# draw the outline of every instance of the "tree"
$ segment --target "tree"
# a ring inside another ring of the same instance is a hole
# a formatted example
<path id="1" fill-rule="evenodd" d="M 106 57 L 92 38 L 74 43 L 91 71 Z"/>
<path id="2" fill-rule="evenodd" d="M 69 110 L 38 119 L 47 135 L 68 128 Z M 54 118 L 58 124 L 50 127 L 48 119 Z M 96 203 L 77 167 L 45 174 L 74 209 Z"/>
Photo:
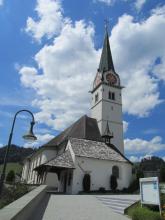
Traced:
<path id="1" fill-rule="evenodd" d="M 165 164 L 162 163 L 160 167 L 160 180 L 163 182 L 165 182 Z"/>
<path id="2" fill-rule="evenodd" d="M 116 189 L 118 185 L 116 176 L 112 175 L 111 174 L 110 181 L 110 187 L 112 190 L 116 190 Z"/>
<path id="3" fill-rule="evenodd" d="M 12 170 L 10 170 L 7 175 L 6 180 L 8 182 L 13 182 L 15 179 L 15 172 Z"/>

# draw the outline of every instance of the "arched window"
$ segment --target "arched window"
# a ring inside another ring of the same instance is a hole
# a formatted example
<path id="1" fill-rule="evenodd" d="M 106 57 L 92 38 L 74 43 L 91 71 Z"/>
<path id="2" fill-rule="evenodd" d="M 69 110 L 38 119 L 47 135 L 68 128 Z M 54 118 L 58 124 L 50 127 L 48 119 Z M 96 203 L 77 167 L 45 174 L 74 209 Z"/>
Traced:
<path id="1" fill-rule="evenodd" d="M 112 175 L 113 175 L 117 178 L 119 178 L 119 167 L 117 166 L 113 166 L 112 169 Z"/>

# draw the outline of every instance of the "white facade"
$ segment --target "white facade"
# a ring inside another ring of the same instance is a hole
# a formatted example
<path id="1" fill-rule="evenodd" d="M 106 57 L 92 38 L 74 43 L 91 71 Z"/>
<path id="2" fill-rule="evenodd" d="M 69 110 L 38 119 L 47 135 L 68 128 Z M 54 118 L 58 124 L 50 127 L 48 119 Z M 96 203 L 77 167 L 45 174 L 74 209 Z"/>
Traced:
<path id="1" fill-rule="evenodd" d="M 105 131 L 107 123 L 108 122 L 110 130 L 113 134 L 113 138 L 111 142 L 120 150 L 120 152 L 124 154 L 123 130 L 122 109 L 122 100 L 121 87 L 116 87 L 109 84 L 104 84 L 102 83 L 92 94 L 92 101 L 91 114 L 92 118 L 96 118 L 97 120 L 101 135 L 103 135 Z M 114 100 L 109 98 L 109 93 L 114 94 Z"/>
<path id="2" fill-rule="evenodd" d="M 34 156 L 33 154 L 30 158 L 28 158 L 24 161 L 24 165 L 23 167 L 21 180 L 29 184 L 36 184 L 41 182 L 42 181 L 38 181 L 37 177 L 38 179 L 37 171 L 32 170 L 34 169 L 40 165 L 50 160 L 56 156 L 57 152 L 55 149 L 45 149 L 45 150 L 37 152 Z M 50 180 L 47 181 L 50 182 Z"/>
<path id="3" fill-rule="evenodd" d="M 81 156 L 76 156 L 72 148 L 70 141 L 68 141 L 66 148 L 61 149 L 61 154 L 65 149 L 70 151 L 75 168 L 73 169 L 66 169 L 60 172 L 59 180 L 57 174 L 49 171 L 44 174 L 39 180 L 37 171 L 32 171 L 35 167 L 49 161 L 57 155 L 57 150 L 50 150 L 43 149 L 41 152 L 37 153 L 31 158 L 25 161 L 22 174 L 22 181 L 25 181 L 30 184 L 45 184 L 56 189 L 60 192 L 64 192 L 68 194 L 76 194 L 83 190 L 83 178 L 86 173 L 90 174 L 91 180 L 91 185 L 90 190 L 99 190 L 102 186 L 106 190 L 110 190 L 110 178 L 112 171 L 113 166 L 117 166 L 119 169 L 119 177 L 117 180 L 118 185 L 117 189 L 121 189 L 129 187 L 132 180 L 132 165 L 127 161 L 124 162 L 98 159 L 94 158 L 89 158 Z"/>

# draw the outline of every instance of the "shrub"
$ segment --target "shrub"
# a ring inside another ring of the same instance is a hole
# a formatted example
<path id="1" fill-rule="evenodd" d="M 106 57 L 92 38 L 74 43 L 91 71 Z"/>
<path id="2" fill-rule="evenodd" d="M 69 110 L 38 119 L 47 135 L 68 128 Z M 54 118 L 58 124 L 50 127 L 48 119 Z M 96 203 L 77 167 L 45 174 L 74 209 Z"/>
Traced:
<path id="1" fill-rule="evenodd" d="M 160 180 L 163 182 L 165 182 L 165 165 L 163 164 L 161 164 L 160 169 Z"/>
<path id="2" fill-rule="evenodd" d="M 110 187 L 112 190 L 116 190 L 117 186 L 118 186 L 117 181 L 117 180 L 116 176 L 112 175 L 111 174 L 110 181 Z"/>
<path id="3" fill-rule="evenodd" d="M 106 189 L 104 187 L 100 187 L 99 190 L 99 192 L 104 193 L 106 192 Z"/>
<path id="4" fill-rule="evenodd" d="M 154 212 L 146 208 L 137 207 L 132 213 L 132 220 L 162 220 L 162 218 L 158 212 Z"/>
<path id="5" fill-rule="evenodd" d="M 15 172 L 12 170 L 10 170 L 7 175 L 6 180 L 6 181 L 11 183 L 12 182 L 15 180 Z"/>
<path id="6" fill-rule="evenodd" d="M 85 192 L 89 192 L 90 190 L 91 181 L 90 174 L 85 174 L 83 180 L 83 189 Z"/>

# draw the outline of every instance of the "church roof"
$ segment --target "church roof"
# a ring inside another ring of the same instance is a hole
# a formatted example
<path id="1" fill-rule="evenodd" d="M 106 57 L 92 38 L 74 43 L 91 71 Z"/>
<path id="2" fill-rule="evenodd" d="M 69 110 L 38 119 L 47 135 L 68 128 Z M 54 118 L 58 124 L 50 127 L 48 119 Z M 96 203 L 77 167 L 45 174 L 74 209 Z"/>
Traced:
<path id="1" fill-rule="evenodd" d="M 88 117 L 88 116 L 85 115 L 83 116 L 69 127 L 62 132 L 57 136 L 44 145 L 45 147 L 48 146 L 57 146 L 70 137 L 77 138 L 85 139 L 90 140 L 101 141 L 101 137 L 99 129 L 97 123 L 96 119 Z"/>
<path id="2" fill-rule="evenodd" d="M 64 151 L 61 155 L 55 157 L 55 158 L 44 164 L 44 166 L 56 167 L 65 168 L 73 168 L 71 169 L 75 168 L 72 158 L 72 157 L 69 150 Z"/>
<path id="3" fill-rule="evenodd" d="M 74 152 L 76 156 L 99 159 L 106 160 L 118 161 L 123 162 L 128 162 L 132 164 L 125 156 L 115 150 L 114 145 L 110 144 L 112 145 L 107 146 L 104 142 L 100 142 L 96 141 L 88 140 L 74 138 L 70 138 L 71 145 Z"/>
<path id="4" fill-rule="evenodd" d="M 108 31 L 106 27 L 106 31 L 105 34 L 103 47 L 100 61 L 99 68 L 99 72 L 107 71 L 112 70 L 115 72 L 112 56 L 110 47 L 109 38 Z"/>

